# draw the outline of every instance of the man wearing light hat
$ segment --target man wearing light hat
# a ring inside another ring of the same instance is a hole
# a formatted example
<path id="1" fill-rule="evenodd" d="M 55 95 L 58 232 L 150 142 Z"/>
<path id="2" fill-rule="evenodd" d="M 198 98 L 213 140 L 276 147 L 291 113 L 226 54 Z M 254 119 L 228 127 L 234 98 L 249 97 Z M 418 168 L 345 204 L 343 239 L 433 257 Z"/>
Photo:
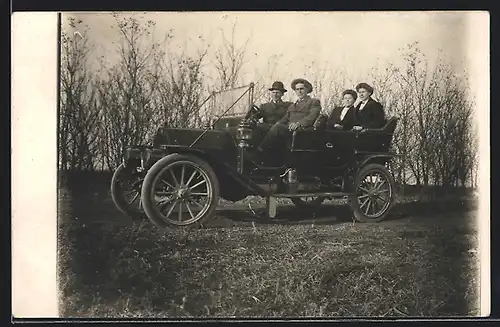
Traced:
<path id="1" fill-rule="evenodd" d="M 308 96 L 312 91 L 312 86 L 310 82 L 304 79 L 300 78 L 292 81 L 291 86 L 298 98 L 296 102 L 290 105 L 285 115 L 275 124 L 271 128 L 264 139 L 258 147 L 257 150 L 261 152 L 268 150 L 283 141 L 290 136 L 293 131 L 303 128 L 312 127 L 320 113 L 321 109 L 320 100 Z"/>

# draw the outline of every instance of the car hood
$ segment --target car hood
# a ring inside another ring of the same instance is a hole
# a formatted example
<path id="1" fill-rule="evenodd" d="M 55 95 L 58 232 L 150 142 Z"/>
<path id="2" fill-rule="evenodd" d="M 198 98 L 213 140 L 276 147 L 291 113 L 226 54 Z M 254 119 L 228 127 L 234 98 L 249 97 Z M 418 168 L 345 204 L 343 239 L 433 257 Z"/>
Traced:
<path id="1" fill-rule="evenodd" d="M 220 149 L 229 148 L 233 148 L 236 146 L 234 137 L 235 133 L 232 128 L 212 130 L 185 128 L 162 128 L 157 133 L 154 139 L 153 146 L 156 147 L 166 146 L 173 147 L 189 147 L 195 141 L 196 141 L 192 148 Z"/>

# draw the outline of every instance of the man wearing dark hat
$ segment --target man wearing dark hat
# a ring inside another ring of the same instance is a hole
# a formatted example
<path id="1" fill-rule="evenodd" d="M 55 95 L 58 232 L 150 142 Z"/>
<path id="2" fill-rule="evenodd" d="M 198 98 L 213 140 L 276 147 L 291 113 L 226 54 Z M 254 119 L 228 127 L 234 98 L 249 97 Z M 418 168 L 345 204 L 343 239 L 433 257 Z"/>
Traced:
<path id="1" fill-rule="evenodd" d="M 359 130 L 367 128 L 382 128 L 385 123 L 385 114 L 382 105 L 370 97 L 373 93 L 373 88 L 366 83 L 360 83 L 356 86 L 356 90 L 361 101 L 357 106 L 355 111 L 355 115 L 357 123 L 353 128 L 356 130 Z"/>
<path id="2" fill-rule="evenodd" d="M 288 108 L 292 103 L 292 102 L 282 100 L 283 96 L 287 91 L 281 81 L 275 81 L 272 85 L 272 87 L 268 89 L 270 92 L 271 101 L 260 106 L 259 111 L 253 114 L 251 117 L 258 120 L 262 118 L 264 124 L 269 124 L 269 127 L 279 121 L 286 113 Z"/>
<path id="3" fill-rule="evenodd" d="M 285 141 L 287 137 L 290 137 L 292 132 L 301 128 L 305 128 L 312 127 L 320 113 L 321 109 L 320 101 L 309 96 L 312 91 L 312 87 L 311 83 L 304 79 L 299 78 L 292 81 L 291 86 L 298 98 L 296 102 L 290 105 L 285 115 L 275 124 L 271 128 L 257 150 L 261 152 L 277 145 L 278 141 Z"/>

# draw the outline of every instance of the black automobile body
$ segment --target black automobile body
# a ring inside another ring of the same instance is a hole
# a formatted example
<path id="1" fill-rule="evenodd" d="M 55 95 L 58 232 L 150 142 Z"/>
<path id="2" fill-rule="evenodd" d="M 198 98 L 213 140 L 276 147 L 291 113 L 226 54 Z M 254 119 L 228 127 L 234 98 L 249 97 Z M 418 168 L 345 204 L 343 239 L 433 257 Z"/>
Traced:
<path id="1" fill-rule="evenodd" d="M 116 173 L 112 185 L 113 198 L 118 207 L 127 214 L 138 214 L 123 201 L 124 188 L 117 187 L 119 181 L 130 179 L 123 171 L 135 172 L 135 184 L 129 183 L 140 197 L 139 204 L 151 221 L 160 227 L 199 225 L 214 215 L 219 197 L 229 201 L 239 201 L 251 195 L 264 197 L 267 201 L 268 217 L 273 218 L 276 214 L 276 198 L 289 198 L 297 205 L 305 208 L 319 205 L 327 198 L 347 197 L 355 219 L 361 222 L 380 221 L 386 217 L 394 201 L 394 180 L 386 165 L 396 155 L 388 151 L 397 122 L 397 118 L 388 119 L 382 129 L 356 131 L 330 130 L 323 128 L 298 130 L 294 132 L 288 146 L 276 151 L 273 156 L 280 159 L 275 163 L 260 162 L 253 154 L 256 146 L 264 136 L 266 131 L 259 123 L 244 115 L 234 117 L 222 117 L 207 128 L 191 129 L 162 127 L 158 131 L 151 146 L 129 146 L 124 151 L 120 174 Z M 255 106 L 250 110 L 259 110 Z"/>

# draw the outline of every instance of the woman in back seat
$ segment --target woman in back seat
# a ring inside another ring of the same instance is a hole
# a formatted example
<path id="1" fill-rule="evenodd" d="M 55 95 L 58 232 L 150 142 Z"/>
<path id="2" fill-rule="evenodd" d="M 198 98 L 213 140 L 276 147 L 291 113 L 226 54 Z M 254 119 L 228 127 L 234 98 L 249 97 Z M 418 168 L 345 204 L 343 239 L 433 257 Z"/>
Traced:
<path id="1" fill-rule="evenodd" d="M 319 128 L 326 123 L 326 129 L 329 130 L 335 129 L 340 130 L 351 130 L 356 122 L 355 117 L 355 109 L 354 104 L 357 98 L 357 93 L 353 90 L 347 89 L 342 94 L 342 99 L 343 105 L 335 108 L 329 112 L 326 111 L 322 112 L 320 116 L 315 123 L 315 128 Z"/>
<path id="2" fill-rule="evenodd" d="M 357 92 L 359 97 L 361 101 L 356 107 L 355 112 L 356 125 L 352 129 L 359 130 L 368 128 L 372 129 L 383 128 L 385 123 L 385 114 L 382 105 L 370 97 L 373 93 L 373 88 L 366 83 L 359 83 L 356 87 Z"/>

